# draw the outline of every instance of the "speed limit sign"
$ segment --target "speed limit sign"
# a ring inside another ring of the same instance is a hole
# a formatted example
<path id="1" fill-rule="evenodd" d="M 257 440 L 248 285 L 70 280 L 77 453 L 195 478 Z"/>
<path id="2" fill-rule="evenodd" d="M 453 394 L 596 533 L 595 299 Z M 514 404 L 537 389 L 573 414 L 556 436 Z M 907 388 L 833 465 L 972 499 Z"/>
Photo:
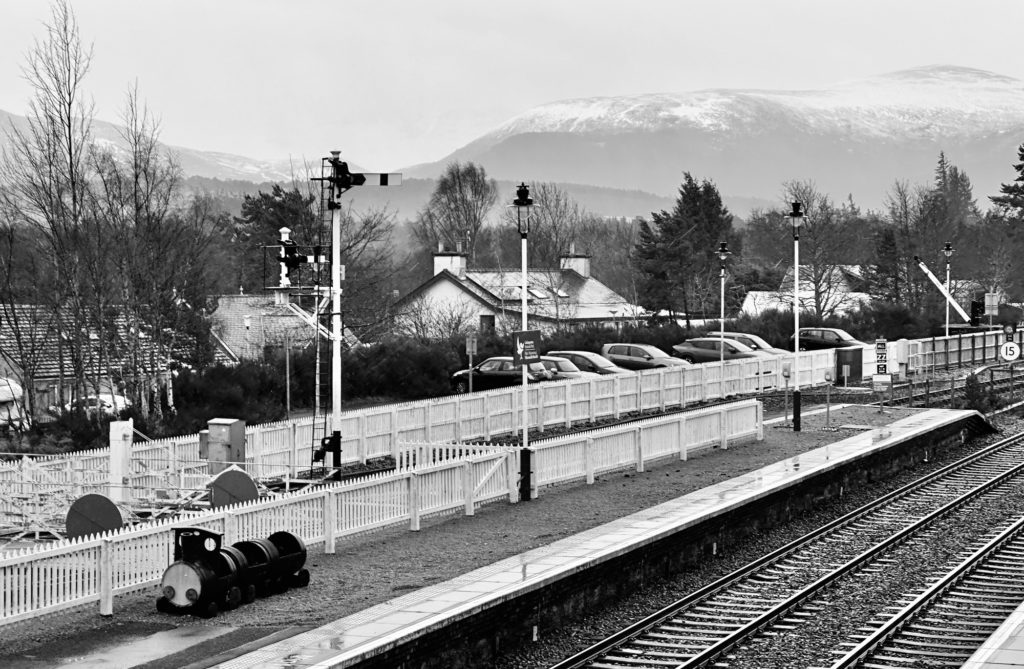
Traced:
<path id="1" fill-rule="evenodd" d="M 1021 346 L 1013 342 L 1005 342 L 1000 347 L 999 353 L 1001 358 L 1005 361 L 1015 361 L 1020 357 L 1021 351 Z"/>

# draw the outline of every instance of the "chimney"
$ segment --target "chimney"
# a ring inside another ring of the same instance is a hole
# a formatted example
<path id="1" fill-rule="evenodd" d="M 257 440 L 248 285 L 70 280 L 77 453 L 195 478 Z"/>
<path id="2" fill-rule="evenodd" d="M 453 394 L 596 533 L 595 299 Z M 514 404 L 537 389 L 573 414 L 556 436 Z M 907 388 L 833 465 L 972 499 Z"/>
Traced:
<path id="1" fill-rule="evenodd" d="M 590 262 L 591 256 L 583 254 L 576 254 L 574 242 L 570 242 L 569 252 L 560 256 L 560 270 L 573 270 L 584 278 L 590 278 Z"/>
<path id="2" fill-rule="evenodd" d="M 458 244 L 458 250 L 453 252 L 444 251 L 444 246 L 442 242 L 439 242 L 438 251 L 433 255 L 434 265 L 434 276 L 446 270 L 454 274 L 460 279 L 465 279 L 467 267 L 467 255 L 461 251 L 461 243 Z"/>

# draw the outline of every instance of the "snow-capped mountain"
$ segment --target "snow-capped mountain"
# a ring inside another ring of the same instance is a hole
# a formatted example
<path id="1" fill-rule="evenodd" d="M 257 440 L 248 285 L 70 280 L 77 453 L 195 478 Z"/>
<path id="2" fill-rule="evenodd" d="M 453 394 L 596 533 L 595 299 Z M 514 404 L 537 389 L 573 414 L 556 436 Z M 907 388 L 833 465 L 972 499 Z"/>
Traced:
<path id="1" fill-rule="evenodd" d="M 986 71 L 954 66 L 928 66 L 837 84 L 826 89 L 791 91 L 711 89 L 685 93 L 589 98 L 554 102 L 527 111 L 439 161 L 402 170 L 411 176 L 434 176 L 451 160 L 478 162 L 496 179 L 556 181 L 640 189 L 659 194 L 674 194 L 684 171 L 715 182 L 723 194 L 779 200 L 784 181 L 813 180 L 820 189 L 841 200 L 852 194 L 857 203 L 878 208 L 896 179 L 928 184 L 940 151 L 971 177 L 978 200 L 996 192 L 1000 183 L 1012 180 L 1017 146 L 1024 141 L 1024 82 Z"/>

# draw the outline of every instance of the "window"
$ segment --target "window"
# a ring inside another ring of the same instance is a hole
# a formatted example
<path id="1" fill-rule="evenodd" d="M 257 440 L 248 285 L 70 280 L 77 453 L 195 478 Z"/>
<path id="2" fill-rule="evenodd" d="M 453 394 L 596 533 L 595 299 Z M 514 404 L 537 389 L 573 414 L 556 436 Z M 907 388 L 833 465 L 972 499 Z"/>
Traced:
<path id="1" fill-rule="evenodd" d="M 501 365 L 501 361 L 496 361 L 492 360 L 484 363 L 479 367 L 480 371 L 487 371 L 485 372 L 495 371 L 499 369 Z"/>
<path id="2" fill-rule="evenodd" d="M 622 345 L 616 345 L 609 348 L 609 354 L 618 355 L 627 355 L 628 353 L 627 347 Z"/>
<path id="3" fill-rule="evenodd" d="M 494 332 L 495 328 L 495 316 L 492 314 L 481 314 L 479 319 L 480 323 L 480 332 L 483 333 Z"/>
<path id="4" fill-rule="evenodd" d="M 501 371 L 510 371 L 515 368 L 512 361 L 503 361 L 501 365 Z"/>

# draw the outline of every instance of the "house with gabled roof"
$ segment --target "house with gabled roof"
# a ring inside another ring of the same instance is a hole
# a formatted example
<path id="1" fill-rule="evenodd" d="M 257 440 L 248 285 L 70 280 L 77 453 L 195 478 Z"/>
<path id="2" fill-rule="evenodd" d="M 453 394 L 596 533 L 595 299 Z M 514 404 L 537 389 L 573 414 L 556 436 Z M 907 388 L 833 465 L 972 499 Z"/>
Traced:
<path id="1" fill-rule="evenodd" d="M 82 393 L 90 394 L 96 391 L 118 395 L 125 394 L 123 387 L 130 376 L 148 388 L 170 384 L 172 362 L 187 357 L 183 348 L 189 345 L 171 332 L 170 353 L 159 351 L 151 336 L 144 330 L 129 336 L 134 331 L 123 314 L 111 312 L 101 340 L 100 332 L 91 328 L 82 329 L 65 314 L 49 306 L 26 304 L 2 304 L 0 308 L 0 376 L 15 379 L 23 387 L 25 407 L 30 407 L 32 415 L 37 418 L 43 417 L 48 407 L 66 402 Z M 81 342 L 71 342 L 71 332 L 85 336 Z M 80 379 L 85 379 L 88 387 L 79 387 Z M 143 396 L 143 411 L 147 399 Z"/>
<path id="2" fill-rule="evenodd" d="M 461 251 L 447 252 L 439 249 L 434 255 L 434 273 L 431 278 L 397 301 L 394 307 L 396 329 L 399 333 L 427 338 L 447 336 L 469 330 L 480 332 L 497 331 L 502 333 L 520 330 L 522 325 L 522 268 L 469 269 L 467 254 Z M 633 322 L 648 315 L 643 308 L 633 304 L 591 275 L 589 255 L 577 254 L 570 248 L 570 253 L 560 256 L 560 268 L 529 268 L 527 272 L 527 313 L 529 328 L 545 331 L 594 325 L 612 328 L 623 322 Z"/>

